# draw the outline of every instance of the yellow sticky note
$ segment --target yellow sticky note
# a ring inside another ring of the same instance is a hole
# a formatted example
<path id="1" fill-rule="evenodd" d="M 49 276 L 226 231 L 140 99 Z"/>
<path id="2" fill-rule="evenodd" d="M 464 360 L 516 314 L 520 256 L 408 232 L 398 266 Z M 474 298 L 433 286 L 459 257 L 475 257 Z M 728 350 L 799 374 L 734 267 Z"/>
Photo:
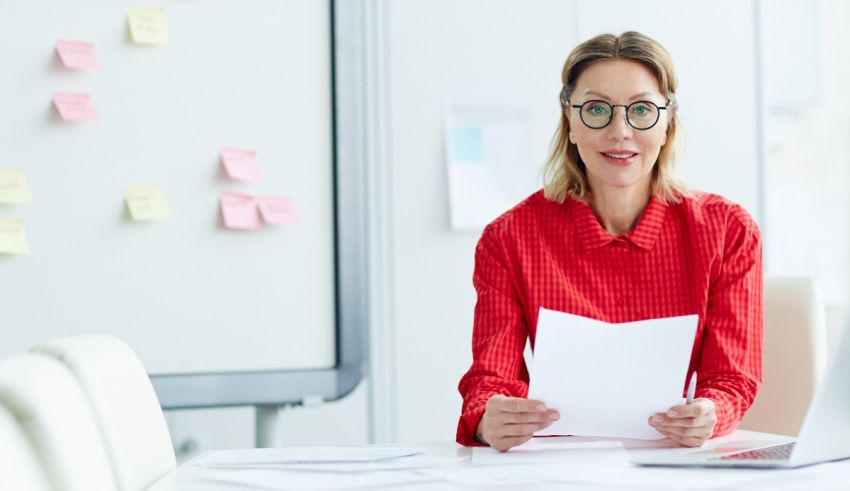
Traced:
<path id="1" fill-rule="evenodd" d="M 24 220 L 16 219 L 10 219 L 0 218 L 0 253 L 7 254 L 30 254 L 30 249 L 24 227 Z"/>
<path id="2" fill-rule="evenodd" d="M 157 8 L 131 7 L 128 14 L 128 22 L 132 41 L 137 44 L 158 45 L 168 44 L 169 39 L 164 10 Z"/>
<path id="3" fill-rule="evenodd" d="M 22 171 L 17 169 L 0 169 L 0 203 L 30 203 L 32 199 L 27 183 L 26 177 Z"/>
<path id="4" fill-rule="evenodd" d="M 169 208 L 165 198 L 164 190 L 160 187 L 151 186 L 127 187 L 125 197 L 132 219 L 136 221 L 161 220 L 168 220 L 171 216 Z"/>

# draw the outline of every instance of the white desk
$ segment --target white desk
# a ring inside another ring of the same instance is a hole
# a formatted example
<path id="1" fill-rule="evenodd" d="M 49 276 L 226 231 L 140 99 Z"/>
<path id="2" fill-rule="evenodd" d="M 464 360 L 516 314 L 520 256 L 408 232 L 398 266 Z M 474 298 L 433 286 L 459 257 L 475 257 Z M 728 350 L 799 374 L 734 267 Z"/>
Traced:
<path id="1" fill-rule="evenodd" d="M 748 478 L 733 485 L 720 483 L 715 489 L 757 490 L 850 490 L 850 460 L 791 470 L 686 469 L 665 469 L 637 467 L 628 471 L 648 475 L 654 472 L 668 477 L 672 475 L 677 479 L 681 476 L 683 481 L 678 489 L 690 489 L 688 482 L 699 483 L 700 489 L 706 489 L 705 484 L 719 473 L 742 472 L 757 473 L 755 479 Z M 276 489 L 215 481 L 211 477 L 235 477 L 245 471 L 212 469 L 191 465 L 191 460 L 165 476 L 153 485 L 148 491 L 231 491 L 239 489 Z M 452 443 L 423 444 L 428 448 L 428 452 L 419 458 L 455 457 L 459 460 L 438 469 L 461 471 L 475 467 L 471 463 L 471 449 Z M 613 487 L 590 483 L 546 482 L 548 483 L 501 485 L 496 488 L 501 491 L 573 489 L 579 490 L 602 489 L 629 489 L 620 482 Z M 368 489 L 426 491 L 474 489 L 490 489 L 494 486 L 465 487 L 440 480 L 435 480 L 427 482 L 360 487 L 355 489 Z M 731 435 L 711 441 L 706 445 L 727 445 L 734 441 L 782 442 L 790 440 L 782 436 L 744 431 L 739 431 Z M 629 454 L 640 452 L 673 452 L 682 451 L 682 447 L 673 447 L 665 441 L 650 443 L 632 440 L 622 440 Z M 593 438 L 570 438 L 574 441 L 599 441 Z M 612 474 L 623 471 L 619 469 L 611 469 Z M 413 472 L 409 471 L 390 471 L 395 472 Z M 311 485 L 303 489 L 312 489 Z"/>

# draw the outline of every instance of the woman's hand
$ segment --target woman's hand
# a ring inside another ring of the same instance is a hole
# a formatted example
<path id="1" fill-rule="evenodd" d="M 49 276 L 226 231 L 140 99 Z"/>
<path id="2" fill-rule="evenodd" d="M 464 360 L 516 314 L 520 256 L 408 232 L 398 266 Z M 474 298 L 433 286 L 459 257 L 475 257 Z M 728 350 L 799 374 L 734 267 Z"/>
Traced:
<path id="1" fill-rule="evenodd" d="M 683 446 L 692 447 L 702 446 L 711 435 L 717 421 L 714 403 L 708 398 L 697 398 L 690 404 L 684 404 L 673 406 L 665 413 L 658 413 L 649 418 L 649 424 L 666 437 Z"/>
<path id="2" fill-rule="evenodd" d="M 477 427 L 476 435 L 479 440 L 502 452 L 527 441 L 532 437 L 534 432 L 547 427 L 561 417 L 556 410 L 549 409 L 540 401 L 497 395 L 488 400 L 485 411 Z"/>

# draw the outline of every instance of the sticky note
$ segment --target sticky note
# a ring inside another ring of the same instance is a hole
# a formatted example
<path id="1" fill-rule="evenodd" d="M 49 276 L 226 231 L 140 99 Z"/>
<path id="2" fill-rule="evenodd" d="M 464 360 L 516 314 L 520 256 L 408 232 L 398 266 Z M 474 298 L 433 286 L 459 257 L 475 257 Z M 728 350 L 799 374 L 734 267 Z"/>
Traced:
<path id="1" fill-rule="evenodd" d="M 221 151 L 221 161 L 229 178 L 250 181 L 257 181 L 261 179 L 260 170 L 257 161 L 255 151 L 226 148 Z"/>
<path id="2" fill-rule="evenodd" d="M 93 106 L 89 95 L 81 93 L 69 93 L 57 92 L 53 94 L 53 103 L 59 113 L 61 118 L 66 121 L 89 120 L 97 119 L 98 116 Z"/>
<path id="3" fill-rule="evenodd" d="M 288 224 L 297 222 L 300 217 L 290 198 L 279 196 L 257 196 L 255 199 L 261 215 L 265 223 L 270 224 Z"/>
<path id="4" fill-rule="evenodd" d="M 161 187 L 151 186 L 126 187 L 125 199 L 133 220 L 138 221 L 165 220 L 170 219 L 171 215 L 165 196 L 164 191 Z"/>
<path id="5" fill-rule="evenodd" d="M 220 196 L 220 206 L 224 224 L 227 228 L 234 229 L 255 229 L 261 227 L 261 223 L 256 201 L 253 196 L 234 193 L 222 192 Z"/>
<path id="6" fill-rule="evenodd" d="M 156 8 L 130 7 L 128 15 L 128 22 L 132 41 L 137 44 L 156 45 L 168 44 L 169 40 L 164 10 Z"/>
<path id="7" fill-rule="evenodd" d="M 0 203 L 30 203 L 32 199 L 27 183 L 26 177 L 22 171 L 17 169 L 0 169 Z"/>
<path id="8" fill-rule="evenodd" d="M 476 126 L 452 127 L 450 134 L 451 142 L 451 154 L 454 161 L 483 161 L 484 153 L 482 129 Z"/>
<path id="9" fill-rule="evenodd" d="M 98 68 L 100 65 L 94 51 L 94 45 L 91 43 L 78 41 L 60 40 L 56 42 L 56 50 L 64 66 L 67 68 L 78 70 L 94 68 Z"/>
<path id="10" fill-rule="evenodd" d="M 30 249 L 24 227 L 24 220 L 16 219 L 12 219 L 0 218 L 0 253 L 9 254 L 30 254 Z"/>

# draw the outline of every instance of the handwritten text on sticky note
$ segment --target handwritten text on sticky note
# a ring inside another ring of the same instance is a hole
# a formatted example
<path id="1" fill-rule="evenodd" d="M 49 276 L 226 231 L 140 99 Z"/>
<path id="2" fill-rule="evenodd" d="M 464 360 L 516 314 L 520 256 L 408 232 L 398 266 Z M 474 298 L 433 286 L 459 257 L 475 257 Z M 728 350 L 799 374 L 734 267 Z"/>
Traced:
<path id="1" fill-rule="evenodd" d="M 96 68 L 100 66 L 97 58 L 94 52 L 94 45 L 91 43 L 77 41 L 59 40 L 56 44 L 56 50 L 63 64 L 67 68 L 79 70 L 85 69 Z"/>
<path id="2" fill-rule="evenodd" d="M 30 203 L 32 199 L 27 183 L 26 177 L 22 171 L 17 169 L 0 169 L 0 203 Z"/>
<path id="3" fill-rule="evenodd" d="M 127 187 L 125 197 L 133 221 L 167 220 L 172 216 L 165 197 L 164 190 L 160 187 L 150 186 Z"/>
<path id="4" fill-rule="evenodd" d="M 129 9 L 128 18 L 128 24 L 132 41 L 137 44 L 158 45 L 167 44 L 169 39 L 164 10 L 156 8 L 133 7 Z"/>
<path id="5" fill-rule="evenodd" d="M 0 253 L 7 254 L 30 254 L 30 249 L 24 227 L 24 220 L 0 218 Z"/>
<path id="6" fill-rule="evenodd" d="M 93 106 L 90 96 L 86 94 L 78 93 L 69 93 L 57 92 L 53 94 L 53 103 L 59 114 L 62 119 L 67 121 L 88 120 L 97 119 L 98 116 Z"/>
<path id="7" fill-rule="evenodd" d="M 223 221 L 225 226 L 232 229 L 255 229 L 260 227 L 261 223 L 255 199 L 252 196 L 234 193 L 222 192 L 220 196 L 220 204 Z"/>
<path id="8" fill-rule="evenodd" d="M 263 219 L 268 224 L 288 224 L 297 222 L 299 219 L 299 215 L 290 198 L 279 196 L 257 196 L 255 199 Z"/>
<path id="9" fill-rule="evenodd" d="M 261 175 L 259 167 L 257 163 L 256 152 L 248 150 L 243 150 L 230 148 L 226 148 L 221 150 L 221 161 L 229 178 L 250 181 L 257 181 L 261 179 Z"/>

